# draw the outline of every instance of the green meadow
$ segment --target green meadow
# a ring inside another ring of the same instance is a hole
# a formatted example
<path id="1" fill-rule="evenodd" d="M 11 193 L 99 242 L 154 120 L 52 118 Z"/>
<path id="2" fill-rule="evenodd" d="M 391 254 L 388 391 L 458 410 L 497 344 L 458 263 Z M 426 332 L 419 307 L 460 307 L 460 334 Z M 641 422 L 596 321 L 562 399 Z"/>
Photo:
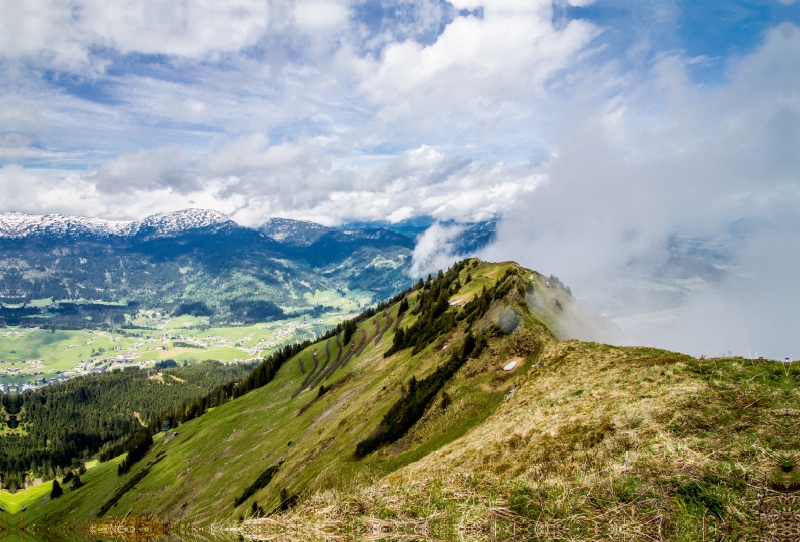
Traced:
<path id="1" fill-rule="evenodd" d="M 370 293 L 358 291 L 319 291 L 305 295 L 311 305 L 323 305 L 327 311 L 318 316 L 304 315 L 291 317 L 277 321 L 238 326 L 210 327 L 208 317 L 183 316 L 175 317 L 158 310 L 142 310 L 128 321 L 128 327 L 114 331 L 90 330 L 50 330 L 20 326 L 0 328 L 0 385 L 39 385 L 54 378 L 75 376 L 99 369 L 132 364 L 147 364 L 170 359 L 182 364 L 212 359 L 230 363 L 242 362 L 263 356 L 286 344 L 313 338 L 344 319 L 351 317 L 373 301 Z"/>

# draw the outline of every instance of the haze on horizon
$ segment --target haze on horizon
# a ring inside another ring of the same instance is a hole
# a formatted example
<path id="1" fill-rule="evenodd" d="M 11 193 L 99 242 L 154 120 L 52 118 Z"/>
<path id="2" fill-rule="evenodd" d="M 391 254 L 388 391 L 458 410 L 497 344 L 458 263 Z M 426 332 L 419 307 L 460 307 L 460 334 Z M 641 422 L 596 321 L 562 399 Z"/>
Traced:
<path id="1" fill-rule="evenodd" d="M 192 207 L 216 209 L 244 225 L 257 225 L 273 215 L 331 224 L 376 220 L 400 221 L 425 215 L 443 221 L 499 220 L 498 241 L 479 255 L 490 260 L 513 260 L 546 274 L 557 274 L 586 303 L 630 324 L 626 341 L 695 353 L 800 357 L 800 291 L 795 276 L 800 257 L 800 3 L 786 0 L 715 2 L 592 0 L 521 1 L 353 0 L 194 2 L 0 1 L 0 67 L 0 212 L 57 213 L 127 220 Z M 690 292 L 680 307 L 659 311 L 657 278 L 668 277 L 676 247 L 695 247 L 724 272 L 719 281 L 678 285 Z M 459 227 L 435 225 L 422 238 L 414 269 L 419 272 L 453 262 L 447 247 Z"/>

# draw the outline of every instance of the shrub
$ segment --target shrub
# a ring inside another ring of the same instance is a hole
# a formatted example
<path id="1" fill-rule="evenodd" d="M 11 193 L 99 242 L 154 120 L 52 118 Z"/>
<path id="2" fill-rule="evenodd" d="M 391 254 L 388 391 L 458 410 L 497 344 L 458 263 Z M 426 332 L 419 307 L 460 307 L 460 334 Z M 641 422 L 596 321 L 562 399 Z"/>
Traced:
<path id="1" fill-rule="evenodd" d="M 184 315 L 189 315 L 197 317 L 200 316 L 214 316 L 214 310 L 210 308 L 202 301 L 188 301 L 182 303 L 175 309 L 173 313 L 176 317 Z"/>
<path id="2" fill-rule="evenodd" d="M 84 486 L 80 478 L 80 476 L 75 476 L 72 481 L 72 482 L 69 487 L 73 490 L 76 490 Z"/>
<path id="3" fill-rule="evenodd" d="M 290 494 L 288 492 L 285 488 L 281 490 L 280 498 L 281 500 L 280 507 L 281 511 L 286 511 L 294 507 L 299 499 L 298 493 Z"/>
<path id="4" fill-rule="evenodd" d="M 150 433 L 147 429 L 143 428 L 129 438 L 125 445 L 125 450 L 128 454 L 118 468 L 118 475 L 125 474 L 130 470 L 131 466 L 143 458 L 154 442 Z"/>
<path id="5" fill-rule="evenodd" d="M 149 473 L 149 468 L 143 468 L 129 479 L 124 485 L 117 489 L 110 499 L 103 504 L 96 517 L 101 517 L 117 504 L 118 501 L 140 481 Z"/>
<path id="6" fill-rule="evenodd" d="M 172 359 L 164 359 L 166 360 L 156 362 L 154 365 L 154 369 L 157 371 L 174 367 L 179 367 L 176 361 Z"/>
<path id="7" fill-rule="evenodd" d="M 686 484 L 678 484 L 677 495 L 690 511 L 698 515 L 702 515 L 704 509 L 721 519 L 724 511 L 724 504 L 720 497 L 715 494 L 709 484 L 701 482 L 693 482 Z"/>
<path id="8" fill-rule="evenodd" d="M 539 501 L 531 489 L 525 487 L 513 490 L 509 496 L 508 503 L 509 508 L 518 515 L 528 519 L 536 520 L 540 518 L 542 511 L 539 505 Z"/>
<path id="9" fill-rule="evenodd" d="M 461 352 L 453 352 L 448 362 L 438 367 L 431 375 L 420 381 L 412 376 L 408 384 L 408 391 L 403 393 L 401 397 L 389 410 L 375 433 L 357 444 L 355 454 L 356 458 L 362 458 L 382 446 L 399 440 L 423 415 L 427 406 L 467 359 L 468 354 L 464 355 L 464 351 L 469 351 L 466 340 Z"/>

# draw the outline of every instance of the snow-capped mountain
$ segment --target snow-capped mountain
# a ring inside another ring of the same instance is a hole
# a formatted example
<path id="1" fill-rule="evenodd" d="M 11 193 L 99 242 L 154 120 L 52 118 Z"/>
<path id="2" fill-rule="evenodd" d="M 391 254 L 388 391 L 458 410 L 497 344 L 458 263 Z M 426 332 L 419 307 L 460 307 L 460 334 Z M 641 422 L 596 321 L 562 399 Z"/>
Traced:
<path id="1" fill-rule="evenodd" d="M 0 214 L 0 237 L 11 238 L 42 237 L 67 238 L 85 237 L 131 237 L 141 233 L 159 236 L 171 236 L 193 229 L 234 224 L 227 216 L 214 210 L 198 209 L 188 209 L 179 211 L 155 214 L 140 221 L 117 221 L 86 217 L 68 216 L 57 214 L 35 215 L 13 212 Z"/>
<path id="2" fill-rule="evenodd" d="M 327 233 L 334 230 L 334 228 L 330 228 L 314 222 L 274 217 L 269 219 L 259 227 L 259 231 L 276 241 L 291 246 L 308 246 L 315 242 L 321 237 Z"/>
<path id="3" fill-rule="evenodd" d="M 227 224 L 234 225 L 236 224 L 225 215 L 217 211 L 204 209 L 188 209 L 179 211 L 160 213 L 147 217 L 138 224 L 139 231 L 147 230 L 162 236 L 167 236 L 193 229 L 204 228 L 212 226 L 219 226 Z"/>

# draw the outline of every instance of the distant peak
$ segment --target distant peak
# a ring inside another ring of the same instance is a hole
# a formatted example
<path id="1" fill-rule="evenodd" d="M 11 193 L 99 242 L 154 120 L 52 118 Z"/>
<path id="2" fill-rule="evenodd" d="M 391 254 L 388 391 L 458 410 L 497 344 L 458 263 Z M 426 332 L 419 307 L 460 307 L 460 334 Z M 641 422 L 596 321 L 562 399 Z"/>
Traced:
<path id="1" fill-rule="evenodd" d="M 191 208 L 177 211 L 160 213 L 146 217 L 141 223 L 141 227 L 152 228 L 156 229 L 160 233 L 172 233 L 230 222 L 232 221 L 223 213 L 213 210 Z"/>
<path id="2" fill-rule="evenodd" d="M 293 246 L 307 246 L 313 243 L 324 235 L 333 229 L 311 221 L 289 219 L 278 217 L 273 217 L 266 220 L 258 229 L 265 235 L 276 241 Z"/>
<path id="3" fill-rule="evenodd" d="M 312 221 L 293 219 L 286 218 L 280 217 L 270 217 L 263 223 L 261 227 L 267 227 L 273 225 L 285 225 L 289 226 L 296 225 L 301 225 L 311 227 L 319 228 L 328 229 L 328 227 L 318 223 Z"/>
<path id="4" fill-rule="evenodd" d="M 145 218 L 141 222 L 155 221 L 168 219 L 171 220 L 203 220 L 213 222 L 222 222 L 230 220 L 228 216 L 218 211 L 209 209 L 192 208 L 182 210 L 158 213 Z"/>

